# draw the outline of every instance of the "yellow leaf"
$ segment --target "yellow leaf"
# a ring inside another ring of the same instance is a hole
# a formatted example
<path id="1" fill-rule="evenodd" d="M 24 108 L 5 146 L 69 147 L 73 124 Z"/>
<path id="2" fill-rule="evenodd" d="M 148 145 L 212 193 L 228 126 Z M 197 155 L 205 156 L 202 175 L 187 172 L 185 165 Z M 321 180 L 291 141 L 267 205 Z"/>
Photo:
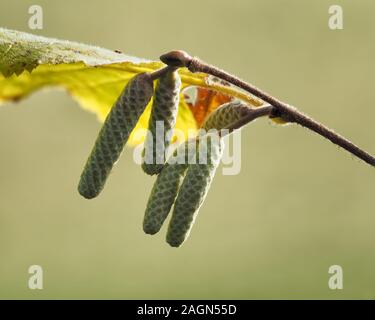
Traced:
<path id="1" fill-rule="evenodd" d="M 26 33 L 0 28 L 0 102 L 17 101 L 42 88 L 49 87 L 61 87 L 66 89 L 83 108 L 96 114 L 100 121 L 104 120 L 110 109 L 128 81 L 137 73 L 154 71 L 163 67 L 163 63 L 129 56 L 122 53 L 83 44 L 31 35 Z M 199 107 L 205 109 L 206 116 L 216 108 L 224 95 L 230 98 L 236 97 L 252 105 L 257 106 L 262 105 L 260 101 L 244 93 L 238 89 L 215 81 L 208 81 L 207 74 L 194 74 L 185 69 L 181 69 L 182 91 L 191 86 L 196 86 L 201 90 L 210 90 L 212 98 L 206 102 L 200 102 Z M 194 110 L 194 103 L 189 103 L 182 92 L 181 96 L 176 127 L 183 132 L 185 139 L 189 129 L 196 130 L 202 122 L 201 118 L 196 117 Z M 150 108 L 150 104 L 141 117 L 135 129 L 147 129 Z M 143 137 L 132 134 L 129 140 L 130 145 L 138 144 L 143 141 Z"/>

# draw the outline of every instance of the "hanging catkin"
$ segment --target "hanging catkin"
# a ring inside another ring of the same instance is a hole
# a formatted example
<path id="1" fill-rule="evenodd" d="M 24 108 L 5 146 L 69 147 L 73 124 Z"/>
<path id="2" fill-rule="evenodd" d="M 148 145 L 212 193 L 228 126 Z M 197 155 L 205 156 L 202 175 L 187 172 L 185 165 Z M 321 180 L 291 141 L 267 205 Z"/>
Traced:
<path id="1" fill-rule="evenodd" d="M 172 136 L 172 132 L 176 122 L 181 84 L 181 80 L 177 71 L 169 71 L 161 76 L 158 80 L 156 85 L 154 98 L 149 122 L 148 131 L 144 144 L 142 170 L 143 169 L 145 173 L 152 175 L 159 174 L 163 167 L 165 160 L 165 151 L 169 147 Z"/>
<path id="2" fill-rule="evenodd" d="M 98 136 L 92 151 L 87 161 L 81 176 L 78 188 L 80 194 L 84 197 L 89 199 L 97 196 L 103 188 L 106 180 L 113 166 L 118 159 L 128 139 L 130 134 L 151 98 L 153 94 L 153 82 L 149 73 L 143 73 L 135 76 L 128 83 L 112 108 L 106 119 Z"/>
<path id="3" fill-rule="evenodd" d="M 180 247 L 189 234 L 195 219 L 208 191 L 218 165 L 221 159 L 223 148 L 223 142 L 217 134 L 208 134 L 199 138 L 197 146 L 196 163 L 189 165 L 177 196 L 168 229 L 166 239 L 169 244 L 174 247 Z M 206 157 L 206 163 L 199 163 L 199 159 Z"/>
<path id="4" fill-rule="evenodd" d="M 186 170 L 188 166 L 189 159 L 195 156 L 196 140 L 194 139 L 181 144 L 173 153 L 174 162 L 170 163 L 170 158 L 166 163 L 159 174 L 153 187 L 148 201 L 143 222 L 143 229 L 146 234 L 154 234 L 158 232 L 167 217 L 174 202 Z"/>

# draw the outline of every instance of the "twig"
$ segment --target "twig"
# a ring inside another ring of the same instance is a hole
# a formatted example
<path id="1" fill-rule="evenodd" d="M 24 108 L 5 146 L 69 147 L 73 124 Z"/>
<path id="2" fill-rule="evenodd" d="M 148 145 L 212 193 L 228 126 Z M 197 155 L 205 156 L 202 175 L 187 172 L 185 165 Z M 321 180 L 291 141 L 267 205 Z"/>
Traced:
<path id="1" fill-rule="evenodd" d="M 229 132 L 227 133 L 230 133 L 240 128 L 259 117 L 272 115 L 271 114 L 275 109 L 276 108 L 271 105 L 265 105 L 267 106 L 263 106 L 249 109 L 251 110 L 248 114 L 237 121 L 233 123 L 227 128 Z"/>
<path id="2" fill-rule="evenodd" d="M 172 51 L 166 54 L 165 54 L 160 57 L 161 61 L 172 67 L 186 67 L 192 72 L 201 72 L 206 73 L 224 80 L 250 93 L 275 107 L 274 113 L 273 115 L 281 118 L 289 122 L 294 122 L 315 132 L 331 141 L 333 143 L 343 148 L 372 166 L 375 166 L 375 157 L 360 148 L 342 136 L 336 133 L 332 130 L 299 111 L 295 108 L 279 100 L 258 88 L 226 72 L 206 63 L 195 57 L 192 57 L 183 51 Z"/>

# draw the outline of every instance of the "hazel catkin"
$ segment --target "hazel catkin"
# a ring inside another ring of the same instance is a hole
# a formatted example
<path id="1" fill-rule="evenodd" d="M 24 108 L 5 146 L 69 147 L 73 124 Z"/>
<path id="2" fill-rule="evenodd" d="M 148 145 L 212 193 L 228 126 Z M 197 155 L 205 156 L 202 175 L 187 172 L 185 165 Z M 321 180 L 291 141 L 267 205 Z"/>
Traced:
<path id="1" fill-rule="evenodd" d="M 137 75 L 130 80 L 113 106 L 104 123 L 96 140 L 95 144 L 83 170 L 79 183 L 78 190 L 81 195 L 88 199 L 96 197 L 101 191 L 110 172 L 113 166 L 118 159 L 128 139 L 130 134 L 136 125 L 140 117 L 151 98 L 153 94 L 153 82 L 149 73 L 143 73 Z"/>
<path id="2" fill-rule="evenodd" d="M 145 140 L 143 154 L 143 159 L 142 168 L 144 172 L 150 175 L 159 174 L 165 162 L 165 152 L 168 148 L 170 144 L 174 127 L 176 122 L 181 84 L 181 80 L 177 70 L 173 71 L 170 71 L 162 75 L 157 81 L 155 89 L 155 93 L 150 116 L 148 129 L 148 133 Z"/>
<path id="3" fill-rule="evenodd" d="M 222 157 L 223 147 L 222 139 L 216 134 L 210 133 L 198 139 L 197 150 L 196 163 L 189 165 L 177 196 L 174 206 L 172 215 L 167 232 L 166 240 L 171 246 L 176 247 L 181 246 L 188 236 L 198 213 L 200 207 L 205 199 L 216 170 Z M 199 159 L 206 154 L 207 158 L 206 163 L 199 163 Z"/>
<path id="4" fill-rule="evenodd" d="M 158 232 L 167 217 L 174 202 L 189 162 L 189 159 L 195 155 L 196 142 L 195 139 L 189 140 L 179 146 L 174 152 L 172 156 L 174 159 L 173 164 L 170 157 L 159 174 L 153 187 L 147 204 L 143 222 L 143 229 L 146 234 L 154 234 Z"/>

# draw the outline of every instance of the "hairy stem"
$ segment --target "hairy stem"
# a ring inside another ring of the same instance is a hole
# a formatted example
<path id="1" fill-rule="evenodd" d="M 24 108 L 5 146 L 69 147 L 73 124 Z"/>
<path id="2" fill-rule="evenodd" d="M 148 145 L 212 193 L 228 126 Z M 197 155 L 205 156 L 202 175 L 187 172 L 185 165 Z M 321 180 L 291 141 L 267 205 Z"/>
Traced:
<path id="1" fill-rule="evenodd" d="M 192 72 L 201 72 L 206 73 L 224 80 L 244 90 L 268 103 L 274 107 L 273 115 L 281 118 L 289 122 L 294 122 L 315 132 L 329 140 L 333 143 L 343 148 L 372 166 L 375 166 L 375 157 L 363 150 L 347 139 L 315 120 L 299 111 L 295 108 L 281 101 L 260 89 L 220 69 L 206 63 L 195 57 L 192 57 L 183 51 L 172 51 L 160 57 L 161 61 L 172 67 L 186 67 Z"/>
<path id="2" fill-rule="evenodd" d="M 267 105 L 255 108 L 251 108 L 251 112 L 237 121 L 233 123 L 228 127 L 229 133 L 230 133 L 240 128 L 259 117 L 271 115 L 275 108 L 271 105 Z"/>

